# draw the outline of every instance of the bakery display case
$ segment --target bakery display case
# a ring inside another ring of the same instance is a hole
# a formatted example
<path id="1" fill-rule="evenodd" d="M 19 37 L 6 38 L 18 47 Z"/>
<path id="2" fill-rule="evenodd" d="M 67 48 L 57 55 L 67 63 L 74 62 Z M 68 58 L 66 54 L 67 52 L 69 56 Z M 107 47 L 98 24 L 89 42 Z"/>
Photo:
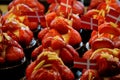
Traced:
<path id="1" fill-rule="evenodd" d="M 120 80 L 120 16 L 120 4 L 119 0 L 0 0 L 0 7 L 1 10 L 0 15 L 0 76 L 0 80 L 9 80 L 7 79 L 14 80 Z"/>

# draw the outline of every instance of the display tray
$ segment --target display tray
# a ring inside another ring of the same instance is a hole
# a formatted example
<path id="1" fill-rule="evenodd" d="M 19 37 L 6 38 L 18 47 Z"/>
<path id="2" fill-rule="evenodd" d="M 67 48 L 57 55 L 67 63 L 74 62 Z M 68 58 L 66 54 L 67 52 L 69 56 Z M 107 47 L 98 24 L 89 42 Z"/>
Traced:
<path id="1" fill-rule="evenodd" d="M 0 66 L 0 76 L 1 74 L 0 79 L 1 80 L 9 80 L 7 79 L 12 80 L 19 80 L 22 76 L 23 78 L 25 74 L 25 70 L 27 66 L 27 62 L 25 56 L 22 60 L 16 63 L 15 63 L 12 65 L 4 64 L 6 65 L 2 66 L 4 65 Z"/>

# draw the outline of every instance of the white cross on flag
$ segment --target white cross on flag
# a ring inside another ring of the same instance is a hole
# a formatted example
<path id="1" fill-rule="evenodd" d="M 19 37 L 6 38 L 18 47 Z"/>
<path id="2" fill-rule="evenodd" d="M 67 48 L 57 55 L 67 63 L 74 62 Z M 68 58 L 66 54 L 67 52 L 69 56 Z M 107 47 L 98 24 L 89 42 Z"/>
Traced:
<path id="1" fill-rule="evenodd" d="M 92 60 L 80 58 L 75 58 L 74 61 L 74 68 L 85 69 L 97 69 L 97 65 L 95 60 Z"/>
<path id="2" fill-rule="evenodd" d="M 120 26 L 120 13 L 119 13 L 116 11 L 112 9 L 110 9 L 110 11 L 106 16 L 106 21 L 108 22 L 112 22 Z"/>
<path id="3" fill-rule="evenodd" d="M 86 29 L 94 30 L 98 30 L 98 20 L 91 18 L 83 16 L 81 18 L 81 28 Z"/>
<path id="4" fill-rule="evenodd" d="M 43 13 L 44 12 L 40 12 L 34 11 L 36 12 L 24 12 L 23 15 L 27 16 L 29 21 L 32 22 L 39 22 L 40 24 L 41 21 L 45 21 L 45 17 Z"/>
<path id="5" fill-rule="evenodd" d="M 70 13 L 72 8 L 73 0 L 61 0 L 60 6 L 61 4 L 60 8 L 61 10 L 67 12 L 65 13 Z"/>

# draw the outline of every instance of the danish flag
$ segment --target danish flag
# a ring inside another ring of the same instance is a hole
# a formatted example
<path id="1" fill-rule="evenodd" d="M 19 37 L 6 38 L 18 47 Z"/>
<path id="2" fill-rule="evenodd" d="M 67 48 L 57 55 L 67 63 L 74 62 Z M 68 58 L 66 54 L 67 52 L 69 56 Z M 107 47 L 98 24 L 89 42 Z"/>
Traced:
<path id="1" fill-rule="evenodd" d="M 106 21 L 108 22 L 112 22 L 118 25 L 120 25 L 120 13 L 119 13 L 116 11 L 112 9 L 111 8 L 109 12 L 106 16 Z"/>
<path id="2" fill-rule="evenodd" d="M 74 0 L 61 0 L 60 6 L 61 4 L 60 9 L 62 10 L 66 12 L 66 13 L 70 13 L 72 9 L 73 1 Z"/>
<path id="3" fill-rule="evenodd" d="M 98 30 L 98 20 L 91 18 L 83 16 L 81 18 L 81 28 L 86 29 L 94 30 Z"/>
<path id="4" fill-rule="evenodd" d="M 74 61 L 74 68 L 87 69 L 97 69 L 97 64 L 95 60 L 92 60 L 80 58 L 75 58 Z"/>
<path id="5" fill-rule="evenodd" d="M 43 13 L 44 12 L 40 12 L 34 11 L 36 12 L 23 12 L 23 15 L 27 16 L 29 21 L 32 22 L 39 22 L 40 24 L 41 21 L 45 21 L 45 17 Z"/>

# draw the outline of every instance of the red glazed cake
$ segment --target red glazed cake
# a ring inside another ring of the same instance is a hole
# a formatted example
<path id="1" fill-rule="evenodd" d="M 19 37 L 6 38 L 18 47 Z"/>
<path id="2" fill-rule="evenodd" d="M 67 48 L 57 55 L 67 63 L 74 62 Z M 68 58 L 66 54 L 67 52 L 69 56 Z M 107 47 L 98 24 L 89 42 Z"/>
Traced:
<path id="1" fill-rule="evenodd" d="M 17 79 L 15 80 L 19 79 L 24 76 L 24 72 L 22 71 L 25 71 L 26 67 L 26 58 L 24 56 L 24 52 L 21 46 L 14 40 L 9 36 L 8 35 L 7 33 L 3 33 L 1 29 L 0 31 L 0 75 L 1 75 L 0 79 L 5 80 L 10 79 L 14 80 L 12 79 Z"/>

